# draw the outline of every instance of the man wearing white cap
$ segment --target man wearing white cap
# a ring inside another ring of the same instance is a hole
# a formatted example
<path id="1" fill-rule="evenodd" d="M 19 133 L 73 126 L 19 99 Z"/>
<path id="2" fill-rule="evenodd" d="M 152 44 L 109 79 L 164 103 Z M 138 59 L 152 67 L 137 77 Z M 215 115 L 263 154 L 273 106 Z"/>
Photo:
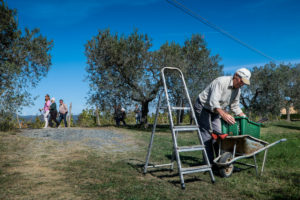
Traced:
<path id="1" fill-rule="evenodd" d="M 250 80 L 251 74 L 249 70 L 245 68 L 242 68 L 237 70 L 233 76 L 226 76 L 218 77 L 207 86 L 205 90 L 200 93 L 194 105 L 195 114 L 199 125 L 200 130 L 210 163 L 212 164 L 214 159 L 213 146 L 214 146 L 216 153 L 217 151 L 217 145 L 213 145 L 215 143 L 215 139 L 213 136 L 221 134 L 221 118 L 225 121 L 230 124 L 234 124 L 236 119 L 224 110 L 229 106 L 231 111 L 238 116 L 245 116 L 239 105 L 240 101 L 240 88 L 245 84 L 250 86 Z"/>

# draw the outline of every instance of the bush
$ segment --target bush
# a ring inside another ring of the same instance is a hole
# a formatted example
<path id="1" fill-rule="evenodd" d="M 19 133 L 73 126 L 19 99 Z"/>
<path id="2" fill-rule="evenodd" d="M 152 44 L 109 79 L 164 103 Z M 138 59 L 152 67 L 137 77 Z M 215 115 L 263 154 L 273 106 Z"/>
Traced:
<path id="1" fill-rule="evenodd" d="M 7 112 L 3 112 L 3 110 L 0 114 L 0 131 L 10 131 L 16 128 L 16 121 L 14 119 L 12 114 Z"/>
<path id="2" fill-rule="evenodd" d="M 41 120 L 39 116 L 37 116 L 34 118 L 36 119 L 30 122 L 27 122 L 26 124 L 28 128 L 38 129 L 43 127 L 44 126 L 44 122 Z M 21 127 L 24 128 L 26 127 Z"/>
<path id="3" fill-rule="evenodd" d="M 290 119 L 293 120 L 300 120 L 300 114 L 290 114 Z M 287 119 L 287 115 L 281 115 L 281 119 L 287 120 L 285 119 Z"/>
<path id="4" fill-rule="evenodd" d="M 77 125 L 81 127 L 92 127 L 96 126 L 96 115 L 95 117 L 94 113 L 92 109 L 83 109 L 82 113 L 79 114 L 77 122 Z"/>

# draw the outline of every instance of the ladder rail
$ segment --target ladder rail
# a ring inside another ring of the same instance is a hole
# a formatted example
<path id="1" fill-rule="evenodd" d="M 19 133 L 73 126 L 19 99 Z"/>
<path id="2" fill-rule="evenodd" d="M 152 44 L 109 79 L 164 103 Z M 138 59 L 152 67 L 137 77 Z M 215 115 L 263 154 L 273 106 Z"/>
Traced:
<path id="1" fill-rule="evenodd" d="M 194 121 L 196 126 L 200 128 L 198 122 L 196 118 L 195 113 L 191 100 L 186 83 L 184 77 L 183 73 L 182 72 L 179 68 L 173 67 L 166 67 L 162 69 L 162 75 L 165 69 L 175 70 L 179 72 L 183 83 L 186 96 L 187 97 L 190 108 L 192 115 L 192 117 Z M 201 135 L 201 133 L 199 129 L 198 128 L 197 133 L 198 137 L 202 144 L 204 144 L 203 139 Z M 202 152 L 207 155 L 204 156 L 204 158 L 208 166 L 209 165 L 210 167 L 210 163 L 208 159 L 207 153 L 206 151 Z M 169 101 L 168 102 L 169 104 Z"/>
<path id="2" fill-rule="evenodd" d="M 167 92 L 167 87 L 165 79 L 164 71 L 167 69 L 171 70 L 175 70 L 179 72 L 180 74 L 181 79 L 184 86 L 185 93 L 188 100 L 188 101 L 192 115 L 192 117 L 194 121 L 196 126 L 198 127 L 197 132 L 198 139 L 200 140 L 201 144 L 205 145 L 204 144 L 203 139 L 201 135 L 200 129 L 195 113 L 190 97 L 187 86 L 185 81 L 184 76 L 182 72 L 179 68 L 173 67 L 164 67 L 161 71 L 163 79 L 164 87 L 166 95 L 168 95 Z M 211 164 L 210 164 L 206 150 L 204 148 L 203 152 L 204 156 L 203 156 L 207 165 L 211 168 Z M 168 98 L 167 99 L 169 114 L 169 116 L 173 117 L 172 116 L 170 104 Z M 212 181 L 213 182 L 215 182 L 214 176 L 212 172 L 212 170 L 209 170 Z M 177 161 L 177 162 L 180 167 L 179 169 L 180 175 L 182 175 L 181 170 L 181 164 L 180 160 Z M 171 120 L 172 124 L 170 122 L 171 126 L 172 132 L 173 133 L 173 129 L 174 123 L 173 125 L 173 120 Z M 178 154 L 179 159 L 180 159 L 177 149 L 175 149 L 176 158 Z M 177 141 L 175 142 L 174 140 L 174 143 L 176 143 L 173 148 L 177 148 Z M 182 181 L 183 187 L 184 185 L 184 181 Z M 172 134 L 173 138 L 174 136 L 173 137 L 174 134 Z"/>
<path id="3" fill-rule="evenodd" d="M 181 184 L 184 185 L 184 182 L 183 175 L 181 172 L 181 167 L 182 169 L 180 157 L 178 152 L 177 149 L 177 139 L 176 134 L 174 130 L 174 124 L 173 120 L 172 111 L 169 99 L 168 88 L 166 83 L 165 72 L 166 69 L 174 69 L 178 70 L 177 68 L 169 67 L 165 67 L 163 68 L 162 68 L 161 72 L 163 83 L 165 94 L 167 102 L 168 112 L 169 119 L 171 131 L 172 132 L 173 146 L 173 151 L 175 151 L 175 154 L 177 162 L 178 169 L 180 173 L 179 173 L 181 181 Z"/>
<path id="4" fill-rule="evenodd" d="M 165 67 L 161 69 L 161 73 L 163 85 L 164 88 L 161 91 L 159 95 L 158 105 L 157 106 L 155 120 L 153 126 L 152 132 L 149 145 L 144 168 L 144 173 L 146 173 L 148 168 L 152 167 L 156 167 L 171 166 L 171 170 L 173 167 L 174 157 L 176 157 L 177 164 L 181 183 L 181 186 L 184 190 L 185 186 L 184 179 L 183 175 L 186 174 L 200 172 L 208 171 L 210 175 L 211 179 L 214 184 L 215 181 L 214 176 L 211 168 L 211 164 L 209 162 L 206 150 L 203 141 L 195 113 L 190 97 L 186 83 L 182 72 L 179 68 L 173 67 Z M 172 156 L 171 163 L 167 164 L 149 166 L 149 161 L 151 153 L 154 137 L 155 132 L 157 124 L 158 114 L 159 116 L 159 110 L 162 109 L 161 104 L 163 94 L 164 94 L 167 102 L 167 107 L 163 107 L 168 109 L 168 114 L 172 136 L 173 144 Z M 186 98 L 188 99 L 189 107 L 183 107 L 182 102 L 180 107 L 171 107 L 166 79 L 165 72 L 166 69 L 170 70 L 174 70 L 178 71 L 184 87 Z M 192 151 L 202 151 L 206 164 L 201 166 L 195 167 L 183 168 L 181 165 L 181 161 L 179 153 L 182 152 L 189 152 Z M 178 147 L 177 136 L 179 131 L 197 131 L 197 135 L 200 143 L 200 145 L 192 146 L 184 146 Z M 173 116 L 172 115 L 172 111 L 174 111 L 178 109 L 180 113 L 185 110 L 189 110 L 192 114 L 191 118 L 195 121 L 195 125 L 185 126 L 174 126 Z"/>
<path id="5" fill-rule="evenodd" d="M 158 105 L 156 109 L 156 113 L 154 122 L 151 136 L 150 141 L 148 148 L 147 157 L 146 155 L 146 160 L 144 168 L 144 174 L 147 173 L 147 169 L 149 164 L 149 161 L 151 153 L 154 137 L 154 136 L 156 129 L 157 122 L 160 108 L 162 98 L 161 98 L 163 91 L 161 91 L 159 96 Z"/>

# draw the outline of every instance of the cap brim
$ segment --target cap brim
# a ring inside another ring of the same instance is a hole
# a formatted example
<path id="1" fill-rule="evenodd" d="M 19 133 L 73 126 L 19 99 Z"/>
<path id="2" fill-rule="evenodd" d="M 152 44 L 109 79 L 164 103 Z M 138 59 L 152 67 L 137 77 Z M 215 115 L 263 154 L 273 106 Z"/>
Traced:
<path id="1" fill-rule="evenodd" d="M 242 81 L 245 83 L 243 84 L 250 85 L 250 81 L 248 79 L 244 78 L 242 78 Z"/>

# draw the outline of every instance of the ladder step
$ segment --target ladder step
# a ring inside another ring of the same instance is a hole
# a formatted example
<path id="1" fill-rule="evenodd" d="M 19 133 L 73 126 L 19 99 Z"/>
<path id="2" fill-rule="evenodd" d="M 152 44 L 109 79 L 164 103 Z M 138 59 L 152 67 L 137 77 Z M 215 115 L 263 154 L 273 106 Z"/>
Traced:
<path id="1" fill-rule="evenodd" d="M 148 165 L 147 168 L 155 168 L 164 167 L 171 166 L 174 164 L 172 163 L 168 163 L 166 164 L 158 164 Z"/>
<path id="2" fill-rule="evenodd" d="M 210 166 L 206 165 L 201 165 L 203 166 L 190 167 L 186 168 L 182 168 L 181 171 L 182 174 L 186 174 L 200 172 L 209 171 L 211 170 Z"/>
<path id="3" fill-rule="evenodd" d="M 175 131 L 195 131 L 199 129 L 198 126 L 194 125 L 189 125 L 191 126 L 174 126 L 173 129 Z"/>
<path id="4" fill-rule="evenodd" d="M 189 107 L 171 107 L 172 110 L 191 110 L 191 108 Z M 169 108 L 166 106 L 162 106 L 158 108 L 160 109 L 164 109 L 165 110 Z"/>
<path id="5" fill-rule="evenodd" d="M 197 151 L 204 150 L 205 146 L 203 145 L 197 145 L 193 146 L 185 146 L 177 147 L 177 151 L 180 152 L 186 152 Z"/>
<path id="6" fill-rule="evenodd" d="M 189 110 L 192 108 L 188 107 L 171 107 L 172 110 Z"/>

